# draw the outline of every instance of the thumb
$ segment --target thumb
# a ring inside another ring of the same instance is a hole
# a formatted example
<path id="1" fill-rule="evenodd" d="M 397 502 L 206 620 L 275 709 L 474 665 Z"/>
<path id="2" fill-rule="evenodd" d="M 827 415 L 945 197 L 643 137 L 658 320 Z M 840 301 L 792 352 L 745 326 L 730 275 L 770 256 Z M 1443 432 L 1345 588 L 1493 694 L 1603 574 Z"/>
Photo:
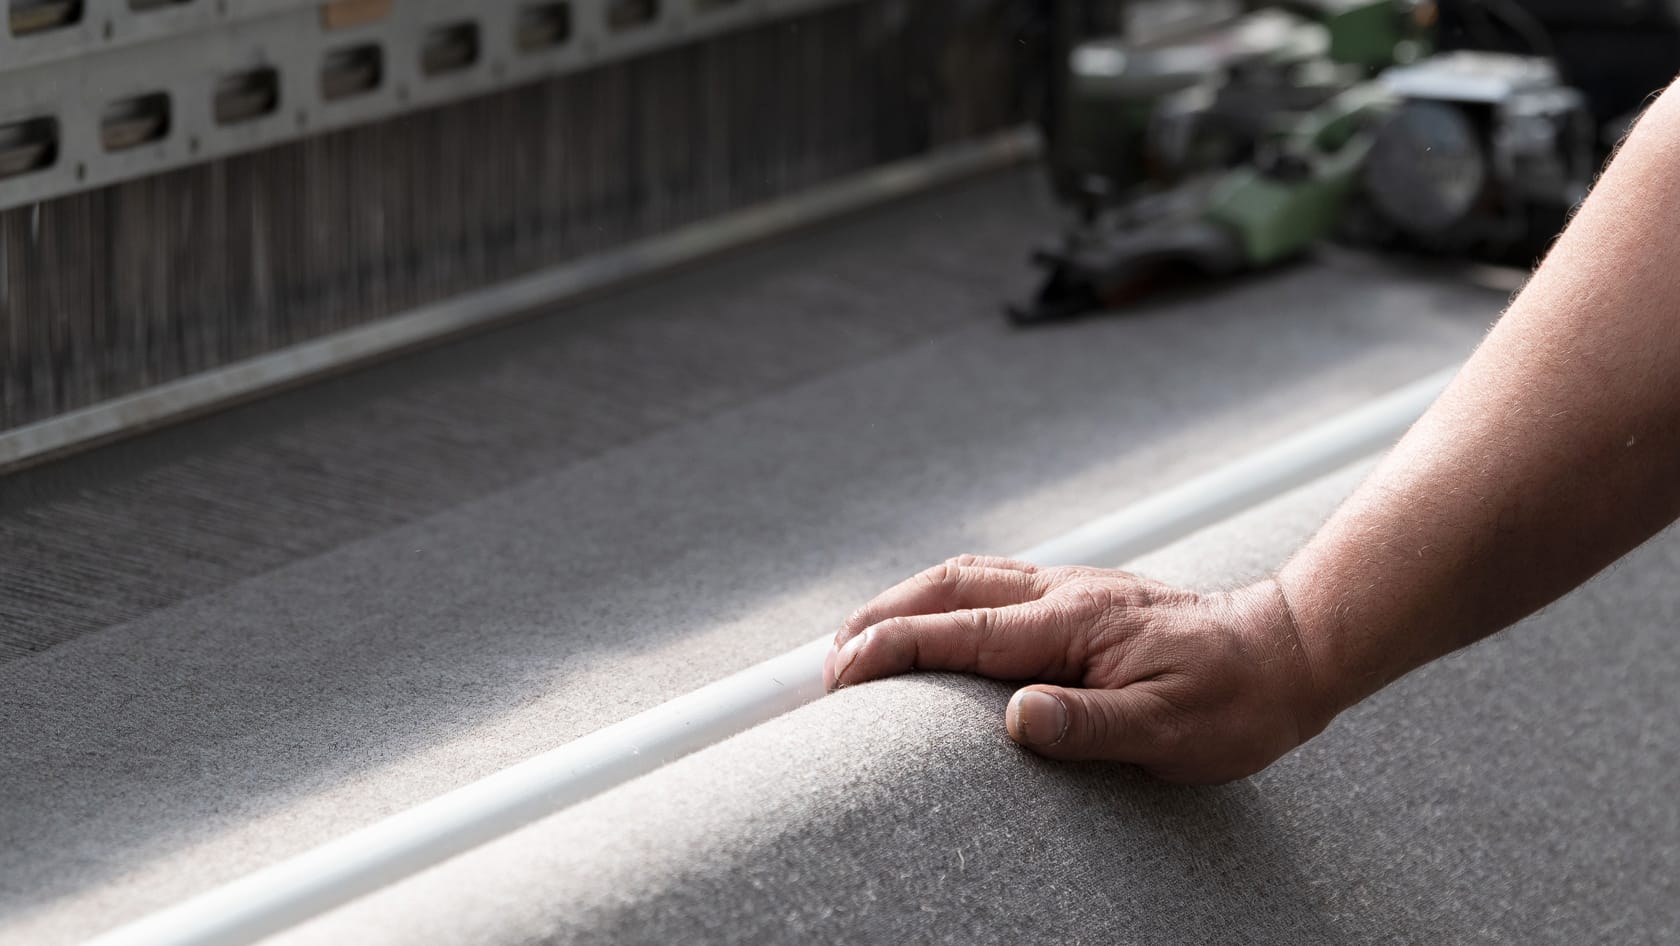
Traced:
<path id="1" fill-rule="evenodd" d="M 1057 760 L 1103 760 L 1145 764 L 1158 758 L 1162 733 L 1148 722 L 1150 717 L 1142 704 L 1144 694 L 1130 689 L 1107 690 L 1075 689 L 1036 684 L 1017 691 L 1011 699 L 1006 712 L 1006 726 L 1013 741 L 1039 754 Z"/>

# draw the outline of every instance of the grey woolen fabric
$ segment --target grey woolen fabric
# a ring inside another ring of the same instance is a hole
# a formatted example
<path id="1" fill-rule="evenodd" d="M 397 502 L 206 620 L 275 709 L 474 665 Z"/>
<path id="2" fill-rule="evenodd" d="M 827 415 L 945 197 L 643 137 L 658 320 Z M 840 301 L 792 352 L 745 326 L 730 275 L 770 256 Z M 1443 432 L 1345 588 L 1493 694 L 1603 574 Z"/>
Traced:
<path id="1" fill-rule="evenodd" d="M 998 313 L 1003 296 L 1028 288 L 1023 252 L 1050 224 L 1023 176 L 1003 176 L 742 254 L 588 306 L 83 459 L 75 481 L 0 503 L 0 578 L 9 620 L 55 622 L 57 645 L 0 664 L 0 942 L 45 946 L 75 941 L 420 802 L 813 638 L 889 582 L 956 552 L 1018 550 L 1461 358 L 1499 308 L 1500 296 L 1433 278 L 1338 259 L 1301 266 L 1219 292 L 1160 301 L 1131 314 L 1033 332 L 1012 331 Z"/>
<path id="2" fill-rule="evenodd" d="M 1163 786 L 1123 766 L 1046 763 L 1012 745 L 1000 726 L 1011 685 L 936 674 L 902 678 L 844 690 L 282 936 L 288 946 L 328 943 L 1256 943 L 1668 943 L 1680 936 L 1680 746 L 1678 540 L 1665 536 L 1554 608 L 1498 638 L 1416 673 L 1343 717 L 1324 735 L 1254 779 L 1212 789 Z M 1137 563 L 1141 571 L 1190 584 L 1217 584 L 1261 574 L 1294 546 L 1353 481 L 1346 474 Z"/>

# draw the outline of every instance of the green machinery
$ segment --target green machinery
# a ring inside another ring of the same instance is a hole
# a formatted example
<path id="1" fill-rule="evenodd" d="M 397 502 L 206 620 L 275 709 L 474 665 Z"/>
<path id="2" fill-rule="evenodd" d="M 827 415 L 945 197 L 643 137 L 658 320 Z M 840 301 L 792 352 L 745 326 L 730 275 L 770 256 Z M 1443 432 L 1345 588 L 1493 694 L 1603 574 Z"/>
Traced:
<path id="1" fill-rule="evenodd" d="M 1492 244 L 1526 231 L 1538 208 L 1567 208 L 1583 193 L 1591 171 L 1590 129 L 1579 94 L 1561 85 L 1551 64 L 1536 57 L 1486 53 L 1433 54 L 1434 4 L 1407 0 L 1313 0 L 1255 10 L 1202 28 L 1153 38 L 1094 38 L 1070 46 L 1050 134 L 1050 174 L 1060 197 L 1075 207 L 1077 220 L 1059 246 L 1034 254 L 1049 273 L 1031 304 L 1009 309 L 1017 322 L 1047 321 L 1121 305 L 1164 281 L 1233 274 L 1286 261 L 1332 233 L 1354 233 L 1366 241 L 1452 248 L 1468 239 Z"/>

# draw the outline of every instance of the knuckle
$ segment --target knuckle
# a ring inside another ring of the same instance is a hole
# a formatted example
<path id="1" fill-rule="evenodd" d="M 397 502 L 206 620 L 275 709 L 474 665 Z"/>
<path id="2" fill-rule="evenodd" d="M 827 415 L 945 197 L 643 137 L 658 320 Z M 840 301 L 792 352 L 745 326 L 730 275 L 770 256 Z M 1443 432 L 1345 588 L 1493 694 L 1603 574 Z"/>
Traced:
<path id="1" fill-rule="evenodd" d="M 1087 581 L 1079 581 L 1066 586 L 1063 604 L 1071 618 L 1082 623 L 1094 622 L 1116 605 L 1115 596 L 1111 588 L 1103 583 Z"/>
<path id="2" fill-rule="evenodd" d="M 936 565 L 924 571 L 919 577 L 920 582 L 930 588 L 941 588 L 955 584 L 960 577 L 962 566 L 954 564 L 948 562 Z"/>
<path id="3" fill-rule="evenodd" d="M 1148 609 L 1157 603 L 1158 595 L 1145 583 L 1129 576 L 1122 580 L 1113 582 L 1108 585 L 1107 591 L 1112 604 L 1130 611 L 1140 611 Z"/>
<path id="4" fill-rule="evenodd" d="M 1080 569 L 1075 566 L 1054 566 L 1040 570 L 1037 574 L 1040 579 L 1052 586 L 1058 586 L 1068 584 L 1077 580 L 1082 577 Z"/>
<path id="5" fill-rule="evenodd" d="M 962 612 L 962 621 L 967 634 L 982 644 L 988 641 L 993 635 L 996 629 L 995 614 L 988 609 L 974 609 Z"/>
<path id="6" fill-rule="evenodd" d="M 964 640 L 962 645 L 952 650 L 961 655 L 962 666 L 953 669 L 971 669 L 1008 660 L 1012 648 L 1009 641 L 1002 638 L 1000 621 L 996 613 L 988 608 L 963 612 L 960 627 Z"/>
<path id="7" fill-rule="evenodd" d="M 982 560 L 981 556 L 969 553 L 963 553 L 948 559 L 945 564 L 950 566 L 961 567 L 969 567 L 979 564 Z"/>

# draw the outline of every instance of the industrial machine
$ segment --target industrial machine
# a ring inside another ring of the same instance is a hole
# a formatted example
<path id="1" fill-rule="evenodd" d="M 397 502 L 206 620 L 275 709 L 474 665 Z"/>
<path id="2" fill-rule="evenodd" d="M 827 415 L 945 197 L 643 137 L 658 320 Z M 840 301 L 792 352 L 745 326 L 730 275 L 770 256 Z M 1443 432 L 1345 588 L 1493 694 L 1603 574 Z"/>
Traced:
<path id="1" fill-rule="evenodd" d="M 826 214 L 899 195 L 915 186 L 1029 157 L 1029 94 L 1041 69 L 1034 7 L 1001 0 L 924 4 L 890 0 L 244 0 L 10 0 L 0 39 L 0 469 L 27 463 L 512 316 Z M 844 181 L 842 192 L 766 211 L 769 203 Z M 913 172 L 857 177 L 895 162 L 927 160 Z"/>
<path id="2" fill-rule="evenodd" d="M 1068 48 L 1052 143 L 1051 181 L 1077 218 L 1059 245 L 1034 255 L 1049 272 L 1032 302 L 1009 310 L 1018 323 L 1053 320 L 1124 303 L 1167 279 L 1225 275 L 1280 263 L 1330 235 L 1382 246 L 1509 257 L 1533 252 L 1584 194 L 1599 159 L 1597 126 L 1582 92 L 1565 84 L 1554 62 L 1545 56 L 1495 51 L 1435 51 L 1436 5 L 1408 0 L 1317 0 L 1254 10 L 1181 33 L 1138 40 L 1109 36 L 1084 40 Z"/>
<path id="3" fill-rule="evenodd" d="M 1379 82 L 1397 103 L 1375 132 L 1363 177 L 1362 230 L 1349 232 L 1363 239 L 1448 253 L 1475 253 L 1499 257 L 1532 255 L 1560 227 L 1569 209 L 1584 197 L 1598 163 L 1597 132 L 1583 93 L 1562 83 L 1556 66 L 1546 58 L 1462 50 L 1385 72 Z"/>

